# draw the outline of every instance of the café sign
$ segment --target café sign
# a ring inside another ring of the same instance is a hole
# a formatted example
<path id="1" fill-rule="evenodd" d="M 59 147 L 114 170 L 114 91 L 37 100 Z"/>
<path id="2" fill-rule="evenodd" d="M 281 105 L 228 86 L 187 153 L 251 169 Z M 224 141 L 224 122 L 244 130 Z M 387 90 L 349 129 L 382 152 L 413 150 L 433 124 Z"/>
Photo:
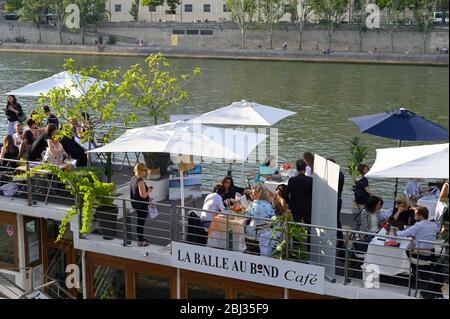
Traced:
<path id="1" fill-rule="evenodd" d="M 172 242 L 172 266 L 174 267 L 226 277 L 297 290 L 320 294 L 324 294 L 324 267 L 266 257 L 247 254 L 240 252 L 229 251 L 177 242 Z"/>

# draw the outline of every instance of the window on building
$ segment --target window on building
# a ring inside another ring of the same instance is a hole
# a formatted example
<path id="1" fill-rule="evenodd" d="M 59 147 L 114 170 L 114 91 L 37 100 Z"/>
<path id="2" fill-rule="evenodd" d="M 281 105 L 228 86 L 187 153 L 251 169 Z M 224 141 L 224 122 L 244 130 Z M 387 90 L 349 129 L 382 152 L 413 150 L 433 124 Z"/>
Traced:
<path id="1" fill-rule="evenodd" d="M 213 30 L 200 30 L 200 35 L 213 35 Z"/>
<path id="2" fill-rule="evenodd" d="M 226 4 L 223 4 L 223 12 L 231 12 L 231 9 L 230 11 Z"/>
<path id="3" fill-rule="evenodd" d="M 206 286 L 200 285 L 201 284 L 188 283 L 187 291 L 188 293 L 188 299 L 225 299 L 225 290 L 220 288 L 214 288 Z"/>
<path id="4" fill-rule="evenodd" d="M 149 12 L 156 12 L 156 6 L 152 5 L 150 5 L 149 8 Z"/>
<path id="5" fill-rule="evenodd" d="M 94 299 L 125 299 L 125 271 L 122 269 L 114 268 L 106 266 L 92 266 L 93 290 L 93 295 Z"/>
<path id="6" fill-rule="evenodd" d="M 116 4 L 115 7 L 115 12 L 121 12 L 122 10 L 122 5 L 120 4 Z"/>
<path id="7" fill-rule="evenodd" d="M 15 265 L 14 242 L 14 233 L 18 230 L 16 230 L 14 225 L 9 223 L 8 222 L 4 223 L 0 221 L 0 264 Z"/>
<path id="8" fill-rule="evenodd" d="M 165 14 L 169 15 L 172 14 L 176 14 L 176 11 L 174 10 L 165 10 Z"/>
<path id="9" fill-rule="evenodd" d="M 203 12 L 211 12 L 211 5 L 209 4 L 204 4 L 203 7 Z"/>
<path id="10" fill-rule="evenodd" d="M 170 299 L 171 295 L 171 283 L 169 278 L 154 276 L 140 273 L 136 273 L 135 279 L 136 293 L 136 299 Z"/>
<path id="11" fill-rule="evenodd" d="M 191 4 L 185 4 L 184 11 L 187 12 L 193 12 L 193 5 Z"/>
<path id="12" fill-rule="evenodd" d="M 27 266 L 31 266 L 39 264 L 41 259 L 40 244 L 40 224 L 38 219 L 32 218 L 24 218 L 25 228 L 25 244 L 26 260 Z"/>
<path id="13" fill-rule="evenodd" d="M 290 11 L 290 4 L 285 4 L 283 5 L 284 13 L 289 13 Z"/>
<path id="14" fill-rule="evenodd" d="M 174 34 L 180 35 L 184 35 L 185 34 L 185 30 L 183 29 L 184 30 L 176 29 L 175 29 L 171 32 Z"/>
<path id="15" fill-rule="evenodd" d="M 189 35 L 197 35 L 199 34 L 199 30 L 186 30 L 186 34 Z"/>

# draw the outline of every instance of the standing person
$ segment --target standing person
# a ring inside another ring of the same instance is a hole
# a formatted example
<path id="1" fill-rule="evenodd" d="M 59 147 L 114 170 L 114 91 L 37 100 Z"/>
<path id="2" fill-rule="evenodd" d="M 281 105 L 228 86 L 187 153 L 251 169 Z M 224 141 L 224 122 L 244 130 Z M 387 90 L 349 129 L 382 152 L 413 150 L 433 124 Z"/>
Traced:
<path id="1" fill-rule="evenodd" d="M 16 97 L 13 95 L 8 95 L 7 98 L 7 103 L 5 109 L 5 115 L 7 116 L 8 122 L 8 134 L 12 136 L 15 132 L 15 126 L 19 121 L 21 122 L 25 120 L 26 118 L 23 111 L 21 106 L 17 101 Z"/>
<path id="2" fill-rule="evenodd" d="M 223 202 L 223 195 L 225 195 L 226 191 L 225 187 L 221 184 L 217 184 L 214 188 L 213 193 L 207 195 L 204 201 L 200 218 L 201 223 L 205 230 L 208 231 L 210 225 L 213 218 L 214 213 L 205 212 L 207 211 L 219 213 L 225 209 Z"/>
<path id="3" fill-rule="evenodd" d="M 367 178 L 365 176 L 369 170 L 369 167 L 365 164 L 358 164 L 357 169 L 360 174 L 360 179 L 355 182 L 354 190 L 355 200 L 358 205 L 365 205 L 370 197 L 373 196 L 373 195 L 369 188 L 369 182 Z"/>
<path id="4" fill-rule="evenodd" d="M 425 193 L 427 193 L 422 190 L 421 182 L 420 184 L 421 179 L 419 178 L 411 178 L 407 184 L 404 192 L 410 201 L 412 203 L 416 204 L 418 199 L 420 199 Z"/>
<path id="5" fill-rule="evenodd" d="M 57 117 L 52 113 L 48 105 L 44 105 L 42 108 L 46 117 L 46 123 L 44 124 L 55 124 L 58 128 L 59 126 L 59 121 Z"/>
<path id="6" fill-rule="evenodd" d="M 137 238 L 139 247 L 148 246 L 149 244 L 148 240 L 144 238 L 144 227 L 146 220 L 148 212 L 149 199 L 149 195 L 152 191 L 154 187 L 149 186 L 145 183 L 144 178 L 147 174 L 148 170 L 144 163 L 137 163 L 134 168 L 134 175 L 130 182 L 130 198 L 132 199 L 131 203 L 137 214 Z"/>
<path id="7" fill-rule="evenodd" d="M 314 154 L 313 154 L 310 152 L 305 152 L 303 155 L 303 159 L 307 165 L 305 172 L 305 175 L 311 177 L 313 176 L 314 164 Z"/>
<path id="8" fill-rule="evenodd" d="M 21 122 L 17 122 L 17 123 L 15 126 L 15 132 L 13 136 L 15 146 L 19 148 L 22 142 L 23 131 L 23 126 Z"/>
<path id="9" fill-rule="evenodd" d="M 313 185 L 313 178 L 305 175 L 307 165 L 304 160 L 296 160 L 296 167 L 298 172 L 297 176 L 290 178 L 286 189 L 285 196 L 286 201 L 288 202 L 289 208 L 292 212 L 293 217 L 296 222 L 302 222 L 306 224 L 310 224 L 311 222 L 312 191 Z"/>

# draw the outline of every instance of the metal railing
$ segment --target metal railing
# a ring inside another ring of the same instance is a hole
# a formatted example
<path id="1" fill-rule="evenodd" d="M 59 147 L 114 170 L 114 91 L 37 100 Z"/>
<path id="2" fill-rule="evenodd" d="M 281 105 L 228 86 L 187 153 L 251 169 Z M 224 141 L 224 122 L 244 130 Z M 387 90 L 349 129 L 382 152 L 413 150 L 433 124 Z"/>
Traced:
<path id="1" fill-rule="evenodd" d="M 170 247 L 171 242 L 178 241 L 233 251 L 237 251 L 322 266 L 326 268 L 327 278 L 341 278 L 344 285 L 350 282 L 359 282 L 362 288 L 375 283 L 366 278 L 375 278 L 378 274 L 383 287 L 404 288 L 407 295 L 417 296 L 419 292 L 440 295 L 437 288 L 448 281 L 448 244 L 437 241 L 432 243 L 385 235 L 372 234 L 349 229 L 343 229 L 281 221 L 274 225 L 273 220 L 231 213 L 223 214 L 222 218 L 217 218 L 207 232 L 199 217 L 202 213 L 215 215 L 216 213 L 189 206 L 177 206 L 173 204 L 153 203 L 159 215 L 150 216 L 148 209 L 149 202 L 140 202 L 122 198 L 110 198 L 115 204 L 95 210 L 93 228 L 89 234 L 77 234 L 81 238 L 89 240 L 98 235 L 101 240 L 114 240 L 123 246 L 135 246 L 138 239 L 147 238 L 151 245 Z M 71 205 L 76 201 L 60 183 L 44 172 L 19 180 L 13 179 L 20 165 L 27 171 L 35 163 L 7 160 L 17 165 L 2 165 L 0 176 L 5 178 L 0 186 L 13 183 L 15 192 L 14 197 L 23 197 L 31 207 L 35 201 L 52 201 Z M 400 247 L 385 247 L 384 242 L 394 240 L 401 243 Z M 415 247 L 431 246 L 436 247 L 432 253 L 420 249 L 411 250 Z M 292 237 L 289 232 L 290 228 L 302 234 L 300 238 Z M 251 236 L 253 223 L 258 225 L 255 236 Z M 79 230 L 83 221 L 79 213 Z M 363 239 L 377 236 L 370 242 Z"/>

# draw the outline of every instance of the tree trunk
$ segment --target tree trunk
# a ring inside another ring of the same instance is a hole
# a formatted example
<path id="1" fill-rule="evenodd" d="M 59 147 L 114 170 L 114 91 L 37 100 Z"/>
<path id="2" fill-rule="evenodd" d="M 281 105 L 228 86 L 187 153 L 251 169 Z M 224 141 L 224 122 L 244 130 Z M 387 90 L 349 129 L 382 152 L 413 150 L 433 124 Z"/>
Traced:
<path id="1" fill-rule="evenodd" d="M 40 23 L 37 24 L 38 34 L 38 44 L 41 44 L 42 42 L 41 32 Z"/>
<path id="2" fill-rule="evenodd" d="M 269 28 L 268 32 L 269 44 L 269 49 L 272 50 L 273 50 L 273 45 L 272 32 L 272 28 Z"/>
<path id="3" fill-rule="evenodd" d="M 245 37 L 245 31 L 244 27 L 241 27 L 241 49 L 245 49 L 246 48 Z"/>
<path id="4" fill-rule="evenodd" d="M 298 43 L 298 50 L 302 50 L 302 41 L 303 29 L 304 27 L 302 22 L 300 22 L 299 26 Z"/>
<path id="5" fill-rule="evenodd" d="M 363 33 L 360 33 L 359 36 L 360 37 L 359 50 L 361 53 L 363 50 L 363 37 L 364 37 Z"/>
<path id="6" fill-rule="evenodd" d="M 81 28 L 81 35 L 80 44 L 83 45 L 84 45 L 85 37 L 85 26 L 84 24 Z"/>
<path id="7" fill-rule="evenodd" d="M 329 34 L 329 48 L 331 51 L 332 47 L 333 38 L 334 28 L 334 23 L 332 23 L 331 26 Z"/>
<path id="8" fill-rule="evenodd" d="M 394 50 L 394 35 L 392 27 L 390 30 L 390 35 L 391 47 L 391 51 L 393 54 Z"/>
<path id="9" fill-rule="evenodd" d="M 62 21 L 60 20 L 58 20 L 56 26 L 59 37 L 59 40 L 60 44 L 63 44 L 62 33 Z"/>

